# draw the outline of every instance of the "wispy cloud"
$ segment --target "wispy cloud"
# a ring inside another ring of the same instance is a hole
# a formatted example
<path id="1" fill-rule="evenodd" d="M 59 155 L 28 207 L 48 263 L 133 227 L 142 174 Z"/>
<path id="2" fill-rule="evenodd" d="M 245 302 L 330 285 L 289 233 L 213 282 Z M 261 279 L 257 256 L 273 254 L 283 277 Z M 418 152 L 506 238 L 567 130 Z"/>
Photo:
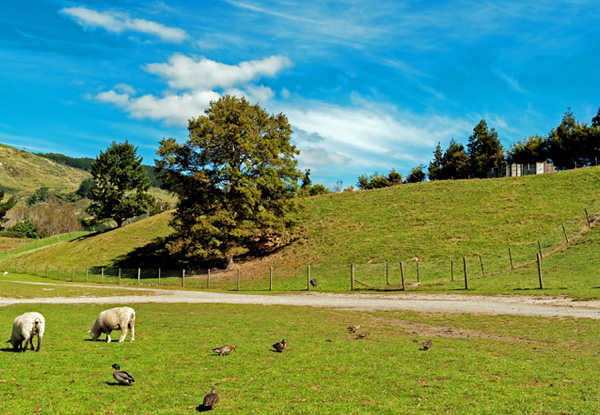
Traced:
<path id="1" fill-rule="evenodd" d="M 169 27 L 157 22 L 131 17 L 126 13 L 109 11 L 105 12 L 101 12 L 83 7 L 61 8 L 60 13 L 72 19 L 77 23 L 87 29 L 91 29 L 102 28 L 111 33 L 136 32 L 152 35 L 157 37 L 164 41 L 179 43 L 187 39 L 189 36 L 184 30 L 177 28 Z"/>

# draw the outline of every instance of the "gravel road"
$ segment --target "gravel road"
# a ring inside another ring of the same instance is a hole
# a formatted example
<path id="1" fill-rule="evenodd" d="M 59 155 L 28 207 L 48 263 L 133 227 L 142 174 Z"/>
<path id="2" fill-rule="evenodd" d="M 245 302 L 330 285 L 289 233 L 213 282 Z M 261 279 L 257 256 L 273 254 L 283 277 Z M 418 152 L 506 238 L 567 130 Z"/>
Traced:
<path id="1" fill-rule="evenodd" d="M 305 306 L 332 308 L 375 310 L 407 310 L 421 312 L 432 312 L 462 314 L 514 315 L 548 317 L 566 317 L 600 319 L 600 301 L 574 301 L 565 297 L 525 296 L 491 296 L 448 294 L 348 294 L 312 292 L 276 295 L 259 295 L 197 291 L 169 290 L 149 288 L 120 287 L 117 289 L 136 291 L 133 295 L 105 296 L 64 297 L 22 299 L 0 298 L 0 306 L 29 303 L 34 304 L 122 304 L 149 303 L 215 303 Z M 47 286 L 64 286 L 64 284 L 40 283 L 26 283 Z M 68 284 L 72 286 L 89 288 L 89 285 Z M 111 290 L 116 287 L 100 287 L 93 287 Z"/>

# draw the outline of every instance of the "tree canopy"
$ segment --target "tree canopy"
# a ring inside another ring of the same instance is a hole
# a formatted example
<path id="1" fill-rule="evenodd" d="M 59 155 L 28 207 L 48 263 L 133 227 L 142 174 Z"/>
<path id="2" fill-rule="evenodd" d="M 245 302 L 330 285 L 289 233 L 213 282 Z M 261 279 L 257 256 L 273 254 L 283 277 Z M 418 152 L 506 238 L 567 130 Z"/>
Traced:
<path id="1" fill-rule="evenodd" d="M 257 104 L 252 106 L 246 99 L 226 95 L 212 102 L 203 115 L 188 122 L 189 138 L 184 144 L 178 144 L 174 138 L 163 139 L 157 152 L 157 172 L 165 188 L 178 194 L 179 198 L 171 224 L 175 231 L 167 245 L 170 252 L 191 261 L 223 259 L 231 267 L 234 257 L 245 253 L 252 248 L 277 245 L 285 242 L 286 235 L 296 223 L 292 215 L 297 210 L 294 198 L 299 188 L 298 181 L 304 176 L 297 168 L 295 157 L 299 153 L 290 141 L 292 131 L 286 115 L 270 115 Z"/>
<path id="2" fill-rule="evenodd" d="M 473 134 L 469 137 L 467 146 L 468 150 L 470 173 L 471 177 L 480 178 L 486 178 L 489 170 L 490 169 L 504 164 L 504 157 L 503 148 L 498 137 L 498 135 L 493 127 L 490 131 L 485 120 L 481 120 L 478 125 L 474 127 Z"/>
<path id="3" fill-rule="evenodd" d="M 2 230 L 5 228 L 1 225 L 5 223 L 10 219 L 6 218 L 5 217 L 7 212 L 15 206 L 16 202 L 14 196 L 11 196 L 8 200 L 3 202 L 4 197 L 5 193 L 4 190 L 0 189 L 0 230 Z"/>
<path id="4" fill-rule="evenodd" d="M 113 142 L 105 151 L 100 153 L 91 166 L 91 174 L 94 184 L 89 190 L 92 202 L 86 211 L 94 217 L 94 222 L 102 222 L 108 220 L 114 220 L 119 228 L 126 219 L 145 213 L 154 202 L 154 198 L 147 193 L 150 183 L 146 174 L 141 165 L 142 158 L 136 154 L 138 149 L 126 141 L 122 143 Z"/>

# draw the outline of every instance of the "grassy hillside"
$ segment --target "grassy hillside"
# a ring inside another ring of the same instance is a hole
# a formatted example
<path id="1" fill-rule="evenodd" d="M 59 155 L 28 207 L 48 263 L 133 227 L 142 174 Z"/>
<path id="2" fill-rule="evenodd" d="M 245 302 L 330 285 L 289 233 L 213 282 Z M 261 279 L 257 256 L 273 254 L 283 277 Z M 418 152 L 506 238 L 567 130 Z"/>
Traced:
<path id="1" fill-rule="evenodd" d="M 318 269 L 346 268 L 351 262 L 360 264 L 407 261 L 418 257 L 424 263 L 465 256 L 493 254 L 506 251 L 507 247 L 536 246 L 539 239 L 543 249 L 549 242 L 563 239 L 562 223 L 571 235 L 580 230 L 585 222 L 584 209 L 593 217 L 600 212 L 597 194 L 600 187 L 600 168 L 587 168 L 549 175 L 502 179 L 429 182 L 376 190 L 326 195 L 302 200 L 303 222 L 299 240 L 278 253 L 250 264 L 257 268 L 273 267 L 290 270 L 310 265 Z M 168 212 L 123 228 L 42 251 L 30 256 L 30 260 L 80 267 L 127 265 L 135 267 L 144 259 L 146 264 L 167 268 L 173 263 L 168 256 L 162 255 L 157 239 L 170 233 Z"/>
<path id="2" fill-rule="evenodd" d="M 77 190 L 82 181 L 91 175 L 85 171 L 61 164 L 26 151 L 0 144 L 0 186 L 5 190 L 6 194 L 15 195 L 29 194 L 44 186 L 49 187 L 51 192 L 69 193 Z"/>

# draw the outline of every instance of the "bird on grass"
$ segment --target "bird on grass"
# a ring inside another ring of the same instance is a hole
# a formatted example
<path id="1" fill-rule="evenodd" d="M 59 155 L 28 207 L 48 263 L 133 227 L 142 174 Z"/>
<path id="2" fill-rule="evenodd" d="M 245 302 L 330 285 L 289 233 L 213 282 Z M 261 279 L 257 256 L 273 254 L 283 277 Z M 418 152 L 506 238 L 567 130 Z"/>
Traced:
<path id="1" fill-rule="evenodd" d="M 233 350 L 237 352 L 236 347 L 235 345 L 222 345 L 213 349 L 212 350 L 212 351 L 219 354 L 219 356 L 222 356 L 223 354 L 227 354 Z"/>
<path id="2" fill-rule="evenodd" d="M 432 346 L 433 345 L 432 340 L 427 340 L 429 341 L 424 342 L 422 346 L 424 350 L 429 350 Z"/>
<path id="3" fill-rule="evenodd" d="M 347 327 L 348 332 L 352 334 L 357 332 L 356 331 L 362 326 L 360 325 L 354 325 Z"/>
<path id="4" fill-rule="evenodd" d="M 286 341 L 284 338 L 282 341 L 274 344 L 273 345 L 272 347 L 278 352 L 282 353 L 283 350 L 286 349 L 287 346 Z"/>
<path id="5" fill-rule="evenodd" d="M 362 332 L 357 334 L 356 335 L 356 339 L 364 339 L 368 337 L 370 333 L 368 332 Z"/>
<path id="6" fill-rule="evenodd" d="M 203 407 L 209 409 L 214 409 L 215 405 L 219 402 L 219 397 L 217 393 L 216 395 L 216 387 L 212 387 L 212 388 L 211 392 L 206 395 L 205 396 L 203 402 Z"/>
<path id="7" fill-rule="evenodd" d="M 129 373 L 125 371 L 121 371 L 118 363 L 114 363 L 111 368 L 115 369 L 114 373 L 113 374 L 114 379 L 118 381 L 119 384 L 124 385 L 130 385 L 136 382 L 135 381 L 134 379 Z"/>
<path id="8" fill-rule="evenodd" d="M 317 287 L 317 281 L 316 279 L 312 279 L 309 281 L 311 286 L 313 287 Z"/>

